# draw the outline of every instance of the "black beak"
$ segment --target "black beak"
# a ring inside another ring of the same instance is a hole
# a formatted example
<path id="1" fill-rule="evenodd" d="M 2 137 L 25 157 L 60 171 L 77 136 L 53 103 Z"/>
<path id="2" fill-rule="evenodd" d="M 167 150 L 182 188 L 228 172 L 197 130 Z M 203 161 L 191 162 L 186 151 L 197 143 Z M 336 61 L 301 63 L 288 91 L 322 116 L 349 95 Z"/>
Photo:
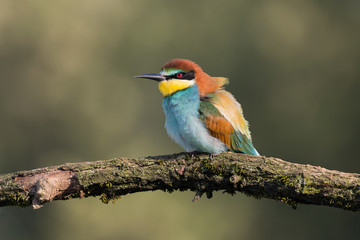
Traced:
<path id="1" fill-rule="evenodd" d="M 136 78 L 144 78 L 154 80 L 158 82 L 160 82 L 164 80 L 166 80 L 166 79 L 163 75 L 159 74 L 142 74 L 144 75 L 138 75 L 133 77 Z"/>

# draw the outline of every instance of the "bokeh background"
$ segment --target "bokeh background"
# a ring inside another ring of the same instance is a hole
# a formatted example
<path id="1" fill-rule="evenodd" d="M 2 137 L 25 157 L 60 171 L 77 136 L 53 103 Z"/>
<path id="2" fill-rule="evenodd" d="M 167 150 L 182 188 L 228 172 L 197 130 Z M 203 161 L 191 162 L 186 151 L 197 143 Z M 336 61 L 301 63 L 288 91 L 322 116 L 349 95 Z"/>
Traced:
<path id="1" fill-rule="evenodd" d="M 360 1 L 255 1 L 251 0 L 197 1 L 169 1 L 163 0 L 141 1 L 116 0 L 90 1 L 0 0 L 0 173 L 4 173 L 71 162 L 90 161 L 124 156 L 135 157 L 173 153 L 183 151 L 167 137 L 161 105 L 162 98 L 154 82 L 142 79 L 132 79 L 133 75 L 155 72 L 167 61 L 175 57 L 188 58 L 200 64 L 209 75 L 230 77 L 230 83 L 227 87 L 243 105 L 246 118 L 250 123 L 255 146 L 262 155 L 278 157 L 293 162 L 316 165 L 348 172 L 360 172 L 360 161 L 357 153 L 360 133 Z M 5 207 L 0 209 L 0 239 L 269 239 L 360 239 L 360 214 L 324 207 L 300 205 L 296 211 L 279 202 L 265 199 L 258 200 L 239 194 L 233 196 L 217 193 L 209 200 L 204 198 L 196 204 L 190 203 L 194 193 L 188 192 L 174 193 L 150 192 L 125 196 L 114 204 L 104 205 L 96 198 L 54 202 L 39 210 Z"/>

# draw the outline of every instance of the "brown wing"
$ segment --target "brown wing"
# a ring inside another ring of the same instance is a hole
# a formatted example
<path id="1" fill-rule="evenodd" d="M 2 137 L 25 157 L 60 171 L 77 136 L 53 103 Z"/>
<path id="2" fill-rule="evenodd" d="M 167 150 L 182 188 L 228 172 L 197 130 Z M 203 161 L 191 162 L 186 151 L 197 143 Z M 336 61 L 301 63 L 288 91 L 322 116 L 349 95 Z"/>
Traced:
<path id="1" fill-rule="evenodd" d="M 231 143 L 231 135 L 234 133 L 234 129 L 230 122 L 225 119 L 224 117 L 208 115 L 205 120 L 204 122 L 205 122 L 206 127 L 211 135 L 221 141 L 230 149 L 232 148 Z"/>
<path id="2" fill-rule="evenodd" d="M 204 123 L 207 129 L 212 136 L 218 139 L 224 143 L 230 150 L 237 152 L 242 152 L 247 154 L 258 155 L 257 151 L 254 148 L 250 139 L 246 135 L 235 129 L 231 122 L 226 119 L 214 105 L 212 102 L 208 101 L 208 98 L 200 101 L 199 116 Z"/>

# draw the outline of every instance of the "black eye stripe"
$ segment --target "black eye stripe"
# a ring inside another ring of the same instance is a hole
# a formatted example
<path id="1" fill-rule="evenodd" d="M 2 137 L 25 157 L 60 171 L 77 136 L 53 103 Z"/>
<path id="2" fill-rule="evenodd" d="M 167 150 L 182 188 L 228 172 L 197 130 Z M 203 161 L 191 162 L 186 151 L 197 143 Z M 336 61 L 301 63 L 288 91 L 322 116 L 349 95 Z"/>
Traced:
<path id="1" fill-rule="evenodd" d="M 179 72 L 175 74 L 167 76 L 166 79 L 176 79 L 189 80 L 193 80 L 195 78 L 195 74 L 193 70 L 190 71 L 186 73 L 187 72 Z M 181 73 L 182 75 L 181 77 L 177 77 L 180 76 L 177 74 Z"/>

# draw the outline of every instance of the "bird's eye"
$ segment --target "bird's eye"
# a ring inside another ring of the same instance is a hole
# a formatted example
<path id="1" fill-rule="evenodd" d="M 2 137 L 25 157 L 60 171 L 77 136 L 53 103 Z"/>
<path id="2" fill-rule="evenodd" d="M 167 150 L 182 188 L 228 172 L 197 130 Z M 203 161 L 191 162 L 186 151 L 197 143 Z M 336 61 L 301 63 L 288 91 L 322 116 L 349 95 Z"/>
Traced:
<path id="1" fill-rule="evenodd" d="M 176 78 L 180 79 L 181 78 L 184 76 L 184 73 L 181 72 L 176 74 Z"/>

